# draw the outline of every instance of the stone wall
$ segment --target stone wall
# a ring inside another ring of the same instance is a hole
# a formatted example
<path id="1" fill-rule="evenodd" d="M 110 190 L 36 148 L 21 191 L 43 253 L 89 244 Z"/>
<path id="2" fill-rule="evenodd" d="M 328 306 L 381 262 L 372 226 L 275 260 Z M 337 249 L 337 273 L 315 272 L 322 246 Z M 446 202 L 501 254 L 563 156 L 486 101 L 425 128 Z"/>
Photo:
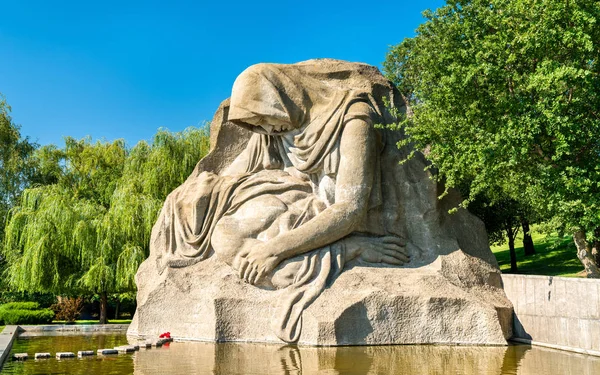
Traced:
<path id="1" fill-rule="evenodd" d="M 600 356 L 600 279 L 587 279 L 526 275 L 504 275 L 503 277 L 505 292 L 514 305 L 515 316 L 513 334 L 513 340 Z"/>
<path id="2" fill-rule="evenodd" d="M 0 371 L 4 363 L 7 359 L 11 349 L 12 345 L 20 330 L 18 326 L 14 325 L 7 325 L 4 329 L 0 334 Z"/>

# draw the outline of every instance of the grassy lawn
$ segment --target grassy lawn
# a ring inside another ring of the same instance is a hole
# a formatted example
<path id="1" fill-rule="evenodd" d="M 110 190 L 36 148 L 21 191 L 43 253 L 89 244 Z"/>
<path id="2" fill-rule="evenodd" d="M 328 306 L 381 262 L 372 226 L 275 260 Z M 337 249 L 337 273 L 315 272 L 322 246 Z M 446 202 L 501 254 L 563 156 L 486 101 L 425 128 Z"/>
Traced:
<path id="1" fill-rule="evenodd" d="M 5 326 L 1 325 L 0 326 L 0 334 L 2 332 Z"/>
<path id="2" fill-rule="evenodd" d="M 531 256 L 525 256 L 522 244 L 522 236 L 520 233 L 515 242 L 517 261 L 518 274 L 529 274 L 572 277 L 583 277 L 583 267 L 577 257 L 574 243 L 571 236 L 559 237 L 555 235 L 546 237 L 546 235 L 533 232 L 532 236 L 535 246 L 536 254 Z M 497 246 L 492 246 L 491 249 L 499 263 L 502 273 L 510 273 L 510 259 L 508 243 Z"/>

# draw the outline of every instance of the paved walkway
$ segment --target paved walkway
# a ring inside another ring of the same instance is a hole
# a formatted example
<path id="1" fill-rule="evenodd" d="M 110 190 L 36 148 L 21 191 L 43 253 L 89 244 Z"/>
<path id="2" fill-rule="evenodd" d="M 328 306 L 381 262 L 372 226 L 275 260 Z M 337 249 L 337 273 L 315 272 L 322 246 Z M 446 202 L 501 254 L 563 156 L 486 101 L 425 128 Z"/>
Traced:
<path id="1" fill-rule="evenodd" d="M 7 325 L 4 329 L 0 335 L 0 369 L 10 352 L 13 342 L 17 336 L 20 330 L 19 326 L 15 325 Z"/>

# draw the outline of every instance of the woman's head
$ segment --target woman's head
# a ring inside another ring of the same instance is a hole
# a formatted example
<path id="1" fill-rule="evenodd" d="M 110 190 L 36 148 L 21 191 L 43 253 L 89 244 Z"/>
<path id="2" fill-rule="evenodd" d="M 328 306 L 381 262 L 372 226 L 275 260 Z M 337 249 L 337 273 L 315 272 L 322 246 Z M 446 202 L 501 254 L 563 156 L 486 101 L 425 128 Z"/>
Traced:
<path id="1" fill-rule="evenodd" d="M 228 120 L 239 125 L 249 128 L 254 131 L 270 133 L 285 132 L 300 128 L 308 120 L 311 103 L 302 84 L 293 79 L 283 71 L 283 65 L 269 64 L 258 64 L 248 68 L 238 76 L 233 86 Z"/>
<path id="2" fill-rule="evenodd" d="M 292 64 L 257 64 L 248 68 L 239 75 L 233 86 L 228 118 L 229 121 L 255 132 L 273 134 L 303 129 L 309 126 L 313 128 L 312 132 L 328 124 L 332 115 L 337 111 L 345 96 L 360 98 L 370 102 L 380 115 L 385 114 L 383 97 L 393 98 L 393 88 L 375 67 L 363 64 L 327 59 L 318 59 Z M 392 122 L 395 120 L 391 117 L 374 123 Z"/>

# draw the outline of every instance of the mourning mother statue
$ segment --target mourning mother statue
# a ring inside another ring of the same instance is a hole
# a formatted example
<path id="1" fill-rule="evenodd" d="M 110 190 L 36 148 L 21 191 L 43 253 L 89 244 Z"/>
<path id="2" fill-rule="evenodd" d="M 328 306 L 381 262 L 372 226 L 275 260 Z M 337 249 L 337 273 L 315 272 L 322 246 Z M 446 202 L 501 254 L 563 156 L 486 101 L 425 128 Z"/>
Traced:
<path id="1" fill-rule="evenodd" d="M 256 64 L 240 74 L 233 85 L 231 97 L 216 134 L 210 136 L 232 146 L 219 148 L 218 140 L 207 159 L 231 159 L 219 168 L 210 168 L 210 162 L 202 160 L 187 181 L 168 196 L 152 233 L 150 258 L 140 268 L 137 279 L 138 287 L 144 289 L 144 273 L 153 273 L 163 280 L 163 286 L 170 282 L 182 293 L 214 294 L 213 289 L 239 289 L 214 298 L 193 296 L 212 306 L 198 306 L 197 311 L 208 311 L 217 330 L 246 330 L 248 299 L 255 303 L 262 298 L 268 306 L 255 311 L 269 311 L 270 329 L 281 340 L 292 343 L 298 341 L 302 333 L 303 312 L 348 269 L 361 268 L 374 272 L 408 266 L 414 269 L 432 262 L 431 249 L 422 249 L 423 241 L 410 239 L 411 226 L 407 221 L 401 197 L 410 193 L 399 191 L 395 184 L 405 184 L 396 167 L 402 156 L 395 147 L 400 135 L 384 128 L 395 120 L 385 105 L 403 106 L 396 90 L 372 66 L 325 59 L 293 64 Z M 178 334 L 182 338 L 235 340 L 231 332 L 217 334 L 225 337 L 196 337 L 207 335 L 186 327 Z M 139 305 L 149 305 L 154 293 L 141 291 L 138 300 Z M 211 276 L 201 276 L 201 268 L 218 269 Z M 134 318 L 134 334 L 146 334 Z M 235 317 L 219 323 L 220 313 L 231 314 Z M 160 325 L 172 332 L 178 323 Z M 250 338 L 251 341 L 270 341 L 264 336 Z M 144 319 L 139 307 L 135 319 Z M 216 283 L 206 283 L 207 278 L 217 278 Z M 199 321 L 190 323 L 203 325 L 202 317 L 197 317 Z M 205 284 L 210 286 L 201 288 L 193 284 Z M 254 300 L 249 294 L 261 295 Z"/>

